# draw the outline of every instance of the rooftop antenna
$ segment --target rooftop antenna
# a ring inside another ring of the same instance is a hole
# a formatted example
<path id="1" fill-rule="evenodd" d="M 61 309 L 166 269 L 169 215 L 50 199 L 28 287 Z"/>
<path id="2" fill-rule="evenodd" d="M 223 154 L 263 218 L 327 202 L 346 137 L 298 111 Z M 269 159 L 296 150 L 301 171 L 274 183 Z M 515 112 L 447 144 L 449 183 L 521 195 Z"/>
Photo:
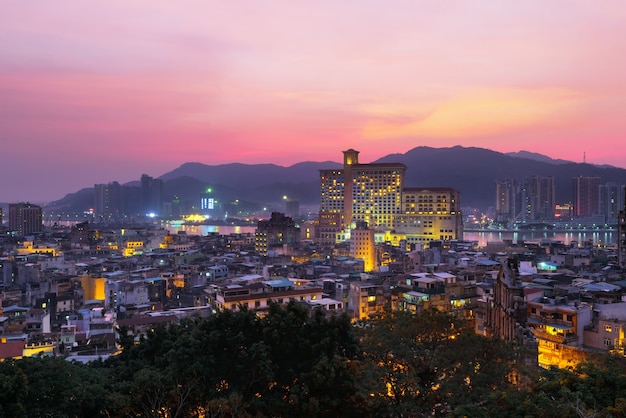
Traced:
<path id="1" fill-rule="evenodd" d="M 586 152 L 584 152 L 583 155 L 583 163 L 586 163 Z"/>

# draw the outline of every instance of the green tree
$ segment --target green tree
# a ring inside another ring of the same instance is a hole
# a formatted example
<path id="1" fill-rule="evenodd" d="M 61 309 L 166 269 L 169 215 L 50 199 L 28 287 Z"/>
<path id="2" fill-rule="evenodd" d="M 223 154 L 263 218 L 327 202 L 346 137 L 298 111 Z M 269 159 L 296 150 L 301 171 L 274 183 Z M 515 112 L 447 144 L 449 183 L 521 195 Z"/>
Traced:
<path id="1" fill-rule="evenodd" d="M 270 347 L 272 371 L 275 381 L 268 393 L 269 398 L 261 412 L 270 414 L 272 410 L 282 411 L 286 415 L 327 416 L 348 415 L 353 410 L 354 404 L 353 398 L 355 390 L 355 362 L 360 351 L 349 318 L 345 315 L 326 317 L 321 310 L 310 310 L 293 302 L 284 307 L 272 305 L 267 315 L 262 321 L 264 342 Z"/>
<path id="2" fill-rule="evenodd" d="M 366 360 L 358 379 L 361 383 L 360 394 L 364 402 L 378 414 L 388 416 L 416 416 L 430 415 L 443 416 L 462 406 L 466 408 L 486 402 L 492 390 L 505 388 L 510 385 L 508 377 L 515 362 L 515 356 L 510 346 L 501 340 L 485 338 L 474 334 L 473 329 L 464 321 L 442 312 L 429 310 L 415 314 L 400 312 L 386 312 L 380 317 L 365 323 L 362 329 L 362 345 Z"/>
<path id="3" fill-rule="evenodd" d="M 0 362 L 0 417 L 15 417 L 24 416 L 26 412 L 26 406 L 28 390 L 28 380 L 26 375 L 21 368 L 16 365 L 14 361 L 8 361 Z"/>

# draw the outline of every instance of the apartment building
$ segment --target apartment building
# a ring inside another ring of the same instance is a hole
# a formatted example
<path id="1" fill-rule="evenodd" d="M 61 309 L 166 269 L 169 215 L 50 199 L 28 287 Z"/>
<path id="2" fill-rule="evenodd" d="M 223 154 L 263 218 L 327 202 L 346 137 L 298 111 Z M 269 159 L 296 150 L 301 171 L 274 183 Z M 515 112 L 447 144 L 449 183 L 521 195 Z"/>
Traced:
<path id="1" fill-rule="evenodd" d="M 315 286 L 304 281 L 281 278 L 276 278 L 246 285 L 233 284 L 216 287 L 216 292 L 214 297 L 215 305 L 215 309 L 222 310 L 226 309 L 234 311 L 237 311 L 243 308 L 252 309 L 261 312 L 268 309 L 271 303 L 286 304 L 292 301 L 297 302 L 309 302 L 323 299 L 323 291 L 322 287 Z"/>

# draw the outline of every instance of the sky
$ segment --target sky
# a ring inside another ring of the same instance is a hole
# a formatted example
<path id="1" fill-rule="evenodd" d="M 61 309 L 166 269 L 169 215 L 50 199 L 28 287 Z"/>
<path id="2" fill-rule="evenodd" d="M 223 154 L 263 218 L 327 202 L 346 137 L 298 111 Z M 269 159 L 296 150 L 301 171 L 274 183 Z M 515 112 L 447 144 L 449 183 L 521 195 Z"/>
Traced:
<path id="1" fill-rule="evenodd" d="M 289 165 L 304 161 L 342 161 L 341 151 L 352 148 L 360 151 L 360 161 L 366 163 L 391 153 L 403 153 L 415 147 L 480 147 L 502 152 L 526 150 L 561 159 L 626 167 L 626 1 L 533 0 L 515 1 L 469 0 L 323 0 L 296 2 L 283 0 L 163 1 L 6 0 L 0 6 L 0 201 L 47 202 L 96 183 L 135 181 L 144 173 L 157 177 L 189 161 L 213 165 L 233 162 Z"/>

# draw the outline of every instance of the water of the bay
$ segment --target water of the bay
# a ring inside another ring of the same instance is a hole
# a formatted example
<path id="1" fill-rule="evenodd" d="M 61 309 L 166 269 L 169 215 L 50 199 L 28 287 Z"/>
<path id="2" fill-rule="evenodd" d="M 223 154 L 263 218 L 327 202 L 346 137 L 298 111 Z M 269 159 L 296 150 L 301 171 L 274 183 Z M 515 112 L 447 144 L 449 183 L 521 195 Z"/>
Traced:
<path id="1" fill-rule="evenodd" d="M 580 246 L 587 242 L 591 242 L 595 246 L 611 246 L 616 244 L 617 240 L 617 231 L 569 231 L 571 232 L 555 231 L 535 230 L 533 231 L 468 231 L 464 232 L 464 239 L 470 241 L 477 241 L 479 246 L 484 246 L 489 242 L 501 242 L 507 240 L 511 240 L 514 242 L 522 241 L 527 242 L 558 241 L 568 245 L 575 242 Z"/>
<path id="2" fill-rule="evenodd" d="M 535 230 L 533 231 L 468 231 L 464 232 L 464 240 L 473 241 L 477 241 L 479 246 L 484 246 L 489 242 L 501 242 L 506 240 L 530 242 L 555 241 L 568 245 L 575 242 L 580 246 L 589 241 L 595 246 L 611 246 L 616 244 L 617 236 L 616 231 L 568 231 L 570 232 L 556 231 Z M 251 233 L 255 232 L 257 226 L 215 225 L 189 225 L 167 224 L 163 226 L 170 234 L 178 234 L 180 230 L 189 235 L 199 235 L 204 236 L 213 233 L 224 235 Z"/>
<path id="3" fill-rule="evenodd" d="M 254 234 L 257 226 L 247 226 L 225 225 L 177 225 L 167 224 L 163 227 L 171 234 L 177 234 L 181 231 L 189 235 L 199 235 L 204 236 L 213 233 L 224 235 L 239 234 L 250 233 Z"/>

